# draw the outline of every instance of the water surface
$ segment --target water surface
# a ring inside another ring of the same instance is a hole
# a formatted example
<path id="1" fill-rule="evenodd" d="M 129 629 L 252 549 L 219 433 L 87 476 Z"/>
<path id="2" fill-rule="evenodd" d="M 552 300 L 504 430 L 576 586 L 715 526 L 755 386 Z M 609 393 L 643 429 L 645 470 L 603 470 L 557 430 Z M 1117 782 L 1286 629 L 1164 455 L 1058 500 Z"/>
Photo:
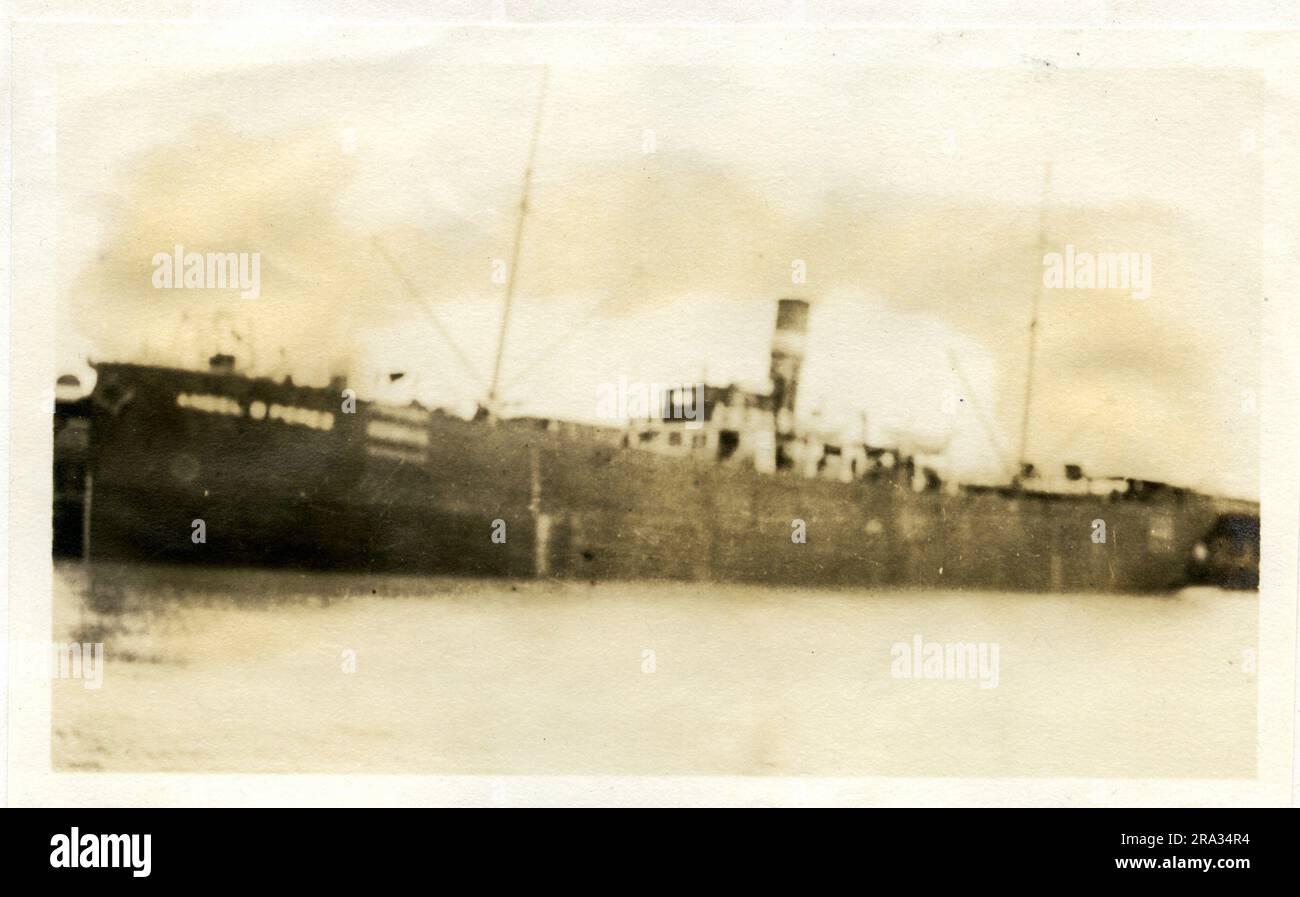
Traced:
<path id="1" fill-rule="evenodd" d="M 825 591 L 691 583 L 490 581 L 241 570 L 59 563 L 55 570 L 55 639 L 104 642 L 106 657 L 102 689 L 69 678 L 53 682 L 53 763 L 64 770 L 226 772 L 777 774 L 929 776 L 1238 777 L 1255 774 L 1256 680 L 1249 659 L 1256 646 L 1258 595 L 1196 588 L 1165 596 L 914 591 Z M 892 674 L 892 645 L 923 640 L 998 645 L 998 687 L 982 689 L 974 679 L 903 679 Z"/>

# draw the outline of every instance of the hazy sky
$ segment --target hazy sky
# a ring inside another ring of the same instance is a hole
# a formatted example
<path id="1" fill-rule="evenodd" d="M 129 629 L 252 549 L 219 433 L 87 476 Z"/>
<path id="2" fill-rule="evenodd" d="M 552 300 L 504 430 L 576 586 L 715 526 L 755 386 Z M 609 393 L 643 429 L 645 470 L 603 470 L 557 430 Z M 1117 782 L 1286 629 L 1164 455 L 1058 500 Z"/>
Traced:
<path id="1" fill-rule="evenodd" d="M 866 414 L 872 439 L 946 438 L 959 476 L 992 479 L 1018 442 L 1031 304 L 1041 285 L 1045 250 L 1150 252 L 1153 290 L 1144 301 L 1123 290 L 1044 290 L 1028 457 L 1042 466 L 1158 478 L 1252 498 L 1258 494 L 1257 418 L 1242 412 L 1244 391 L 1258 389 L 1260 169 L 1249 138 L 1260 126 L 1262 91 L 1253 75 L 1226 70 L 1066 70 L 1031 61 L 1017 69 L 970 71 L 859 66 L 789 67 L 553 66 L 550 75 L 504 371 L 505 397 L 516 410 L 592 419 L 599 384 L 613 381 L 736 380 L 763 389 L 776 298 L 799 295 L 814 303 L 800 412 L 833 426 Z M 136 68 L 90 59 L 58 68 L 58 151 L 62 356 L 69 369 L 84 356 L 196 365 L 217 348 L 235 352 L 251 371 L 318 381 L 344 370 L 365 396 L 392 369 L 410 374 L 389 396 L 468 408 L 487 391 L 504 286 L 492 281 L 493 260 L 509 258 L 522 172 L 542 73 L 537 66 L 448 64 L 435 46 L 351 56 L 251 52 L 184 65 L 155 59 Z M 261 298 L 153 289 L 151 258 L 179 243 L 192 250 L 261 252 Z M 374 249 L 383 244 L 473 365 L 468 372 Z M 1002 459 L 978 419 L 982 411 L 996 432 Z M 807 283 L 791 283 L 794 261 L 805 263 Z"/>

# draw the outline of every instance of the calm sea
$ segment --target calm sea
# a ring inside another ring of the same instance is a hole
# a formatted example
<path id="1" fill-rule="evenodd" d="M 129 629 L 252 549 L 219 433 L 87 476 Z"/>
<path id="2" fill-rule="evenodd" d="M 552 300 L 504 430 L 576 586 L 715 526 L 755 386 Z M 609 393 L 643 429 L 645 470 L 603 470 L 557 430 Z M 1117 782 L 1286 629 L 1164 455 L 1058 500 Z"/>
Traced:
<path id="1" fill-rule="evenodd" d="M 64 770 L 453 773 L 795 774 L 925 776 L 1239 777 L 1255 774 L 1257 594 L 1197 589 L 1161 596 L 913 591 L 824 591 L 708 584 L 511 582 L 288 572 L 59 563 L 55 570 L 55 640 L 104 644 L 103 686 L 92 690 L 76 679 L 55 679 L 53 697 L 54 763 Z M 903 677 L 902 650 L 971 646 L 986 665 L 942 678 Z"/>

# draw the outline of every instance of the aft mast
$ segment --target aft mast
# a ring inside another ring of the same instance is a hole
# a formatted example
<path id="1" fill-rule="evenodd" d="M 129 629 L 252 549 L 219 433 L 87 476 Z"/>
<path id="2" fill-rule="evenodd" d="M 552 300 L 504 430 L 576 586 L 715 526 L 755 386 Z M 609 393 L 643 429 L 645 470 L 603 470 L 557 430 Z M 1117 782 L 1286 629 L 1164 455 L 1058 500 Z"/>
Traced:
<path id="1" fill-rule="evenodd" d="M 1027 444 L 1038 338 L 1039 310 L 1044 286 L 1041 277 L 1037 288 L 1033 294 L 1030 316 L 1026 379 L 1024 393 L 1017 466 L 1013 482 L 1018 483 L 1028 474 L 1027 451 Z M 1052 164 L 1049 160 L 1045 168 L 1044 188 L 1040 212 L 1037 243 L 1040 253 L 1044 251 L 1046 243 L 1046 214 L 1052 174 Z"/>
<path id="2" fill-rule="evenodd" d="M 507 282 L 495 359 L 486 404 L 486 411 L 489 416 L 495 416 L 498 403 L 498 390 L 517 278 L 517 272 L 528 206 L 533 171 L 549 77 L 549 67 L 544 67 L 523 179 L 511 256 L 507 273 Z"/>

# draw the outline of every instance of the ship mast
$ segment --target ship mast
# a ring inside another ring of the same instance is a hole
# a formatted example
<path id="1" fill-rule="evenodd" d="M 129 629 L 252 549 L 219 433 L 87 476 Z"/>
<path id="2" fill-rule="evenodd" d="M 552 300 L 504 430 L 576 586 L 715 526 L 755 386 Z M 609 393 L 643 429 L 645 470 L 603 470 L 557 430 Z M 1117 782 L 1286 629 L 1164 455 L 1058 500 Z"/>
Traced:
<path id="1" fill-rule="evenodd" d="M 507 282 L 495 359 L 487 400 L 487 411 L 494 415 L 497 405 L 498 389 L 516 283 L 516 279 L 536 153 L 539 137 L 543 110 L 549 78 L 549 67 L 545 67 L 543 71 L 522 186 L 511 256 L 507 272 Z"/>
<path id="2" fill-rule="evenodd" d="M 1041 276 L 1037 287 L 1033 294 L 1029 327 L 1026 379 L 1024 392 L 1017 467 L 1014 479 L 1018 482 L 1025 473 L 1026 465 L 1027 440 L 1029 433 L 1029 418 L 1031 407 L 1038 337 L 1039 309 L 1044 287 Z M 1050 161 L 1046 164 L 1043 195 L 1040 211 L 1037 243 L 1040 254 L 1046 249 L 1046 218 L 1048 198 L 1051 183 L 1052 165 Z"/>

